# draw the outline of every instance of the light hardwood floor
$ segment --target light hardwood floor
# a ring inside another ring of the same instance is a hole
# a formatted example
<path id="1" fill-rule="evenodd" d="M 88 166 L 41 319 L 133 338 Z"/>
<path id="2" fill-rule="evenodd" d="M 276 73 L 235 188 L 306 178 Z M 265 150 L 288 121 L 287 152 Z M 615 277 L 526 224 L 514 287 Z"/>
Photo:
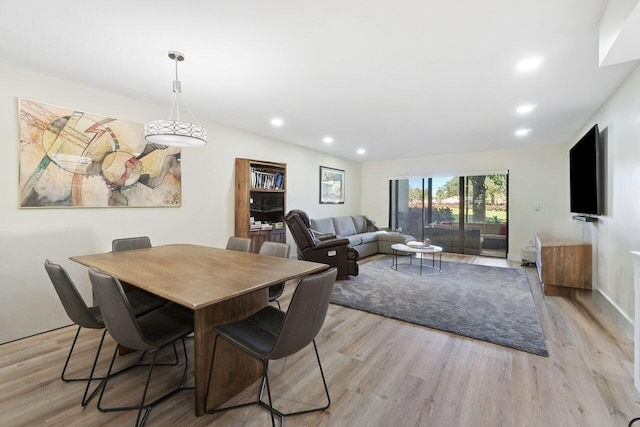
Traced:
<path id="1" fill-rule="evenodd" d="M 633 387 L 633 342 L 592 302 L 590 292 L 577 293 L 573 299 L 543 296 L 535 270 L 528 267 L 527 272 L 551 357 L 543 357 L 334 305 L 330 306 L 328 317 L 317 341 L 332 398 L 332 405 L 326 412 L 287 418 L 288 426 L 626 426 L 630 419 L 640 415 L 640 396 Z M 85 409 L 79 406 L 84 383 L 64 383 L 58 378 L 76 328 L 68 327 L 0 346 L 0 426 L 63 425 L 68 426 L 133 425 L 136 413 L 100 413 L 96 408 L 96 398 Z M 278 406 L 294 410 L 309 402 L 321 401 L 323 394 L 312 349 L 308 348 L 299 354 L 272 364 L 273 391 Z M 194 416 L 192 392 L 183 392 L 153 410 L 147 425 L 180 426 L 258 426 L 271 425 L 267 412 L 255 406 L 216 415 Z M 83 331 L 79 357 L 74 360 L 71 374 L 81 375 L 90 365 L 100 335 L 94 331 Z M 109 402 L 139 396 L 142 378 L 124 374 L 109 387 Z M 509 266 L 506 260 L 444 254 L 443 260 Z M 154 381 L 156 389 L 177 378 L 178 373 L 159 375 L 162 381 Z M 115 344 L 109 337 L 100 369 L 104 369 Z M 250 399 L 256 387 L 238 396 L 237 401 Z M 285 308 L 294 286 L 288 285 L 283 300 Z M 133 355 L 118 361 L 124 365 Z"/>

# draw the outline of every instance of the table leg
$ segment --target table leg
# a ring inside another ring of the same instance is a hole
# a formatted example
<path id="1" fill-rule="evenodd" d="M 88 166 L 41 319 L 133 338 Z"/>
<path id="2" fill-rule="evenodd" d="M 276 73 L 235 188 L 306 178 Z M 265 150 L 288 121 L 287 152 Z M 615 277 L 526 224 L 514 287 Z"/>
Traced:
<path id="1" fill-rule="evenodd" d="M 439 254 L 439 267 L 438 272 L 441 273 L 442 267 L 441 262 L 442 264 L 441 255 L 442 257 L 442 252 L 438 252 Z M 433 264 L 435 270 L 435 252 L 433 255 Z"/>
<path id="2" fill-rule="evenodd" d="M 194 356 L 195 412 L 197 416 L 205 415 L 205 403 L 209 374 L 209 370 L 215 335 L 213 331 L 214 326 L 242 319 L 251 315 L 267 304 L 268 300 L 268 289 L 261 290 L 212 305 L 196 309 L 194 314 Z M 223 403 L 247 387 L 260 378 L 262 373 L 260 364 L 252 358 L 223 341 L 219 341 L 216 357 L 215 371 L 212 376 L 212 386 L 209 398 L 209 406 L 214 407 Z"/>

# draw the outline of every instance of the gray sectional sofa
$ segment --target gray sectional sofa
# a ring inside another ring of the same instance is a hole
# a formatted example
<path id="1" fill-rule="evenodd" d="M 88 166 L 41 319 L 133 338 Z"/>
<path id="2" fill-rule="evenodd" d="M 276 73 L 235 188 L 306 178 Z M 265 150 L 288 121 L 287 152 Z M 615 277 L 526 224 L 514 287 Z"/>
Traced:
<path id="1" fill-rule="evenodd" d="M 392 254 L 391 245 L 395 243 L 405 243 L 416 239 L 412 236 L 403 234 L 379 229 L 373 222 L 363 215 L 356 215 L 354 216 L 348 216 L 330 217 L 318 219 L 310 219 L 310 227 L 315 236 L 320 240 L 334 236 L 349 239 L 349 247 L 356 249 L 361 257 L 365 257 L 379 253 Z"/>

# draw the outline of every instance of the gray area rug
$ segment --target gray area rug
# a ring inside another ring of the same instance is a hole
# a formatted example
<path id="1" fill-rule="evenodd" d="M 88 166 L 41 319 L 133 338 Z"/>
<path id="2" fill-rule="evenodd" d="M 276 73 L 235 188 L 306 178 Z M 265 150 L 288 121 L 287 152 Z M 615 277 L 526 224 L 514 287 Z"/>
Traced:
<path id="1" fill-rule="evenodd" d="M 361 264 L 359 275 L 343 281 L 336 281 L 331 299 L 332 303 L 420 325 L 477 339 L 543 356 L 548 356 L 544 338 L 525 272 L 521 269 L 491 267 L 452 262 L 443 262 L 441 275 L 428 267 L 423 268 L 423 275 L 419 276 L 419 260 L 413 259 L 413 265 L 402 265 L 409 260 L 401 257 L 397 272 L 392 267 L 392 256 Z M 424 259 L 425 265 L 431 265 L 431 261 Z"/>

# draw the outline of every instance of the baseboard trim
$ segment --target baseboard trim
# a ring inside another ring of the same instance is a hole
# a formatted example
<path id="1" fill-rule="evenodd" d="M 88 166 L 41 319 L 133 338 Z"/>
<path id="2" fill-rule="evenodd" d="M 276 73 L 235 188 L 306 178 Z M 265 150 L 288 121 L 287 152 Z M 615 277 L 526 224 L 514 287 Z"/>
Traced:
<path id="1" fill-rule="evenodd" d="M 75 325 L 74 323 L 70 323 L 70 324 L 42 331 L 32 334 L 25 336 L 13 338 L 9 340 L 4 342 L 0 342 L 0 346 L 6 344 L 12 343 L 24 339 L 33 337 L 44 334 Z"/>
<path id="2" fill-rule="evenodd" d="M 608 313 L 629 339 L 634 340 L 634 323 L 614 301 L 599 289 L 593 289 L 593 301 L 597 306 Z"/>

